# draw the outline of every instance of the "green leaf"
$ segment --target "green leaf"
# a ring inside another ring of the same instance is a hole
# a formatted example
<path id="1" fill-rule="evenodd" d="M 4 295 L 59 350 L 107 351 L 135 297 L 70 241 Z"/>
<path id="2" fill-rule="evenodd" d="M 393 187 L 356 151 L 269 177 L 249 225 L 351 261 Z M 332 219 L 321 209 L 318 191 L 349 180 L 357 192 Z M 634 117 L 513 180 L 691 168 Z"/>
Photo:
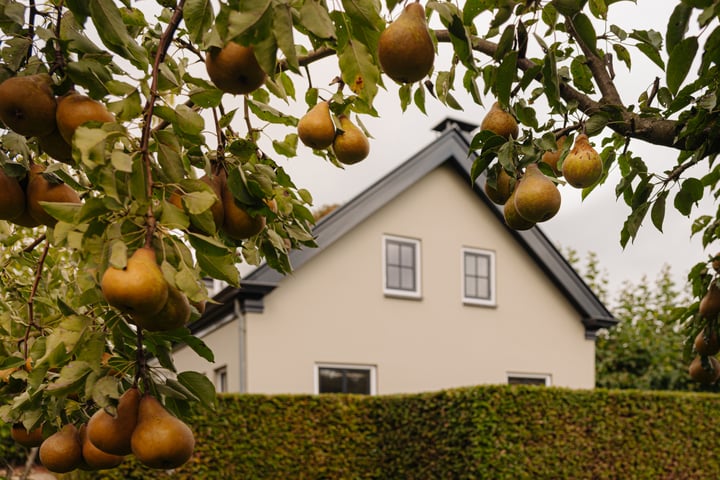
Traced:
<path id="1" fill-rule="evenodd" d="M 273 32 L 278 46 L 285 56 L 288 67 L 295 72 L 299 72 L 299 66 L 293 34 L 293 20 L 289 5 L 286 0 L 273 0 Z"/>
<path id="2" fill-rule="evenodd" d="M 271 123 L 289 126 L 296 126 L 298 121 L 297 118 L 287 115 L 265 103 L 259 102 L 252 99 L 248 99 L 248 104 L 251 110 L 258 118 Z"/>
<path id="3" fill-rule="evenodd" d="M 604 20 L 607 18 L 608 7 L 605 0 L 590 0 L 589 4 L 590 10 L 595 17 Z"/>
<path id="4" fill-rule="evenodd" d="M 215 256 L 222 257 L 230 254 L 228 247 L 216 239 L 212 237 L 193 232 L 189 232 L 188 236 L 191 246 L 197 250 L 200 250 L 211 256 Z"/>
<path id="5" fill-rule="evenodd" d="M 651 219 L 654 225 L 658 231 L 663 232 L 662 228 L 665 216 L 666 208 L 666 200 L 669 192 L 666 190 L 659 193 L 653 204 L 651 211 Z"/>
<path id="6" fill-rule="evenodd" d="M 190 41 L 195 44 L 200 44 L 204 37 L 205 33 L 209 31 L 213 24 L 214 20 L 214 12 L 210 0 L 186 0 L 183 10 L 183 19 L 188 31 Z"/>
<path id="7" fill-rule="evenodd" d="M 170 132 L 166 131 L 157 131 L 152 135 L 157 143 L 157 149 L 158 153 L 157 158 L 163 172 L 171 182 L 178 182 L 185 177 L 185 170 L 181 154 L 181 147 L 178 143 L 177 137 Z"/>
<path id="8" fill-rule="evenodd" d="M 585 56 L 579 55 L 574 57 L 571 63 L 570 70 L 574 84 L 577 88 L 586 93 L 594 93 L 594 88 L 592 72 L 587 65 Z"/>
<path id="9" fill-rule="evenodd" d="M 188 371 L 178 374 L 177 378 L 179 382 L 197 397 L 204 406 L 211 409 L 215 409 L 217 395 L 213 383 L 208 379 L 206 375 L 197 372 Z"/>
<path id="10" fill-rule="evenodd" d="M 575 30 L 583 43 L 593 52 L 597 52 L 597 35 L 590 19 L 584 13 L 578 13 L 573 17 L 572 22 Z"/>
<path id="11" fill-rule="evenodd" d="M 115 4 L 113 0 L 93 0 L 89 5 L 89 11 L 97 32 L 104 44 L 112 51 L 122 56 L 128 60 L 139 69 L 144 70 L 148 65 L 148 60 L 146 51 L 141 47 L 131 38 L 125 25 L 123 19 L 121 12 Z"/>
<path id="12" fill-rule="evenodd" d="M 335 27 L 330 17 L 326 8 L 317 0 L 306 0 L 303 4 L 299 11 L 299 23 L 307 29 L 312 34 L 322 39 L 330 39 L 335 38 Z"/>
<path id="13" fill-rule="evenodd" d="M 233 286 L 239 286 L 239 273 L 235 264 L 236 257 L 233 255 L 213 256 L 197 249 L 196 253 L 199 266 L 203 271 L 213 278 L 224 281 Z"/>
<path id="14" fill-rule="evenodd" d="M 703 196 L 704 188 L 701 181 L 696 178 L 687 178 L 681 185 L 680 190 L 675 197 L 674 202 L 675 208 L 683 215 L 689 215 L 692 209 L 693 205 L 700 201 Z"/>
<path id="15" fill-rule="evenodd" d="M 76 216 L 82 207 L 82 204 L 63 202 L 52 202 L 43 201 L 39 202 L 43 209 L 55 219 L 69 223 L 73 223 Z"/>
<path id="16" fill-rule="evenodd" d="M 271 0 L 243 0 L 240 4 L 240 9 L 237 11 L 234 10 L 229 13 L 227 31 L 229 40 L 235 39 L 243 34 L 254 26 L 260 21 L 271 6 Z"/>
<path id="17" fill-rule="evenodd" d="M 667 87 L 675 95 L 687 76 L 698 49 L 698 38 L 693 36 L 684 39 L 677 44 L 673 49 L 668 60 L 667 69 Z"/>
<path id="18" fill-rule="evenodd" d="M 338 52 L 339 64 L 342 74 L 342 78 L 346 85 L 356 94 L 368 103 L 372 102 L 377 93 L 380 76 L 380 71 L 372 56 L 364 44 L 355 40 L 350 40 L 345 47 Z"/>
<path id="19" fill-rule="evenodd" d="M 668 22 L 665 43 L 667 53 L 670 54 L 674 48 L 683 38 L 687 31 L 690 18 L 693 8 L 684 3 L 679 3 L 673 11 Z"/>
<path id="20" fill-rule="evenodd" d="M 289 158 L 297 155 L 298 135 L 295 133 L 291 133 L 286 135 L 282 141 L 277 140 L 273 140 L 272 144 L 275 151 L 279 154 Z"/>
<path id="21" fill-rule="evenodd" d="M 513 82 L 515 78 L 518 55 L 517 51 L 510 51 L 503 59 L 497 70 L 497 75 L 495 84 L 495 88 L 498 100 L 503 105 L 508 105 Z"/>

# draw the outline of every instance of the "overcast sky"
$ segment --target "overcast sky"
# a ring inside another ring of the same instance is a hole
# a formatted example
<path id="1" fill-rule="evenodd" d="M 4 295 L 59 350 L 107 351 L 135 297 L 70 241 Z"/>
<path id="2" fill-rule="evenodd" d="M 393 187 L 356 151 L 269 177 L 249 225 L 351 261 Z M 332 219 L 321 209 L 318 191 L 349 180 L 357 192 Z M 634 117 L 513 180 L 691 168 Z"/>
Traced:
<path id="1" fill-rule="evenodd" d="M 616 175 L 583 202 L 578 191 L 566 186 L 562 188 L 563 202 L 560 213 L 550 221 L 542 224 L 541 228 L 558 246 L 575 248 L 583 256 L 589 251 L 597 253 L 614 289 L 619 288 L 624 280 L 637 281 L 646 274 L 653 281 L 663 264 L 669 264 L 678 280 L 684 282 L 688 269 L 697 262 L 706 259 L 711 252 L 704 252 L 700 242 L 690 238 L 690 219 L 683 217 L 668 204 L 665 234 L 657 232 L 648 218 L 634 243 L 623 250 L 619 242 L 621 228 L 629 211 L 622 201 L 615 201 L 614 189 L 618 179 Z M 464 111 L 452 110 L 428 98 L 426 116 L 411 106 L 404 114 L 399 107 L 396 90 L 387 78 L 388 92 L 381 91 L 376 104 L 381 118 L 362 116 L 362 121 L 372 134 L 370 156 L 359 164 L 340 170 L 312 155 L 310 151 L 300 144 L 298 157 L 280 162 L 292 175 L 297 185 L 307 188 L 312 192 L 316 206 L 347 201 L 433 140 L 432 127 L 448 116 L 479 124 L 485 113 L 485 107 L 474 104 L 458 91 L 457 97 L 463 101 Z M 638 0 L 637 4 L 622 2 L 612 5 L 610 21 L 628 29 L 656 29 L 664 34 L 667 21 L 676 1 Z M 638 50 L 631 48 L 634 69 L 630 72 L 616 60 L 615 68 L 623 99 L 633 104 L 641 92 L 649 88 L 656 76 L 661 74 Z M 634 141 L 630 148 L 651 166 L 661 163 L 665 166 L 673 165 L 677 152 Z M 317 86 L 326 85 L 338 70 L 331 60 L 319 68 L 313 67 L 313 83 Z M 441 50 L 436 68 L 449 60 L 447 50 Z M 705 213 L 714 214 L 714 202 L 706 202 Z M 302 79 L 297 79 L 298 89 L 303 83 Z M 327 67 L 327 82 L 322 76 Z"/>

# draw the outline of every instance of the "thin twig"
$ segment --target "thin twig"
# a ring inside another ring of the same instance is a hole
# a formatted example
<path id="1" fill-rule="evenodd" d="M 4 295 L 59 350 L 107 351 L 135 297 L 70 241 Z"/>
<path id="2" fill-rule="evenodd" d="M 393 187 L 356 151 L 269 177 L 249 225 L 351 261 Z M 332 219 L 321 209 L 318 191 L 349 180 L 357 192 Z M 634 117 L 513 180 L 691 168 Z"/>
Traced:
<path id="1" fill-rule="evenodd" d="M 45 260 L 48 254 L 50 245 L 49 239 L 45 238 L 45 245 L 42 253 L 38 261 L 36 269 L 34 281 L 31 290 L 27 303 L 28 307 L 28 325 L 27 325 L 24 337 L 24 357 L 26 361 L 28 358 L 28 345 L 30 332 L 32 328 L 37 326 L 34 319 L 34 301 L 43 271 Z"/>

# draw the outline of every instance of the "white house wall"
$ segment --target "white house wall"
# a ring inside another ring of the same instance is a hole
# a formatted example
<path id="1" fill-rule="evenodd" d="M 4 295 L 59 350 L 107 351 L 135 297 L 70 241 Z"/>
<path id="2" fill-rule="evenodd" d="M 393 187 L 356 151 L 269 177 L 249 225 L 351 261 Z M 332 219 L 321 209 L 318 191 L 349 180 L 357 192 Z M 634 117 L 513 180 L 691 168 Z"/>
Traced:
<path id="1" fill-rule="evenodd" d="M 594 341 L 586 340 L 579 314 L 479 199 L 462 178 L 448 166 L 439 167 L 284 280 L 265 299 L 265 313 L 247 315 L 248 352 L 248 391 L 260 393 L 312 393 L 314 389 L 314 366 L 318 363 L 371 365 L 377 368 L 377 394 L 414 392 L 485 383 L 507 383 L 508 373 L 551 375 L 551 385 L 591 389 L 594 384 Z M 381 250 L 383 233 L 421 239 L 422 300 L 390 298 L 383 295 Z M 463 305 L 461 301 L 461 247 L 476 247 L 496 252 L 497 304 L 495 308 Z M 205 339 L 209 344 L 235 338 L 231 324 L 229 333 L 219 333 Z M 229 371 L 231 380 L 239 374 L 234 369 Z"/>

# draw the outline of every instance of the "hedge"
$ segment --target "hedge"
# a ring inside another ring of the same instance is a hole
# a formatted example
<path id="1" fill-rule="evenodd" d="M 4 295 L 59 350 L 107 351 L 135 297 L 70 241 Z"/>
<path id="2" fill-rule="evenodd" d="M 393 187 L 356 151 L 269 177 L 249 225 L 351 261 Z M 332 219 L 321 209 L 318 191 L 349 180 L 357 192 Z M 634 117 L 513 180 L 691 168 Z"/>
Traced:
<path id="1" fill-rule="evenodd" d="M 370 397 L 343 395 L 301 396 L 226 395 L 220 398 L 218 410 L 195 418 L 192 424 L 197 439 L 194 459 L 172 473 L 147 470 L 130 458 L 115 470 L 92 474 L 82 473 L 73 477 L 113 480 L 159 478 L 188 479 L 424 479 L 553 479 L 562 478 L 607 479 L 613 478 L 696 479 L 720 478 L 720 397 L 714 394 L 592 390 L 581 391 L 555 388 L 516 386 L 483 386 L 420 394 Z"/>

